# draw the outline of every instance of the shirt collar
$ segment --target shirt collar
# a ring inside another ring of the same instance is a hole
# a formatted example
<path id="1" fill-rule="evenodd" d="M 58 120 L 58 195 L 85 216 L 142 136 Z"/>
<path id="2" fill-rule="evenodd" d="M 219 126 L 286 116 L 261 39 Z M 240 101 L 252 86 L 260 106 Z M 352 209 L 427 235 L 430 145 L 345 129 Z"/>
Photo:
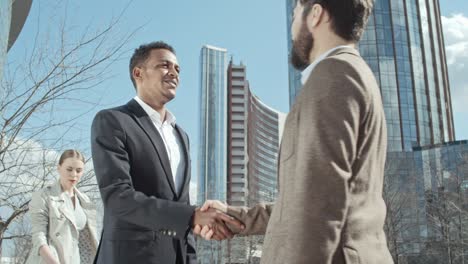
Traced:
<path id="1" fill-rule="evenodd" d="M 352 48 L 351 46 L 345 45 L 341 45 L 330 49 L 322 54 L 318 57 L 305 69 L 301 72 L 301 81 L 302 85 L 304 85 L 315 67 L 316 67 L 318 63 L 325 59 L 327 57 L 332 53 L 337 50 L 343 48 Z"/>
<path id="2" fill-rule="evenodd" d="M 148 115 L 151 119 L 154 122 L 160 125 L 162 124 L 161 120 L 161 116 L 160 113 L 155 110 L 141 99 L 137 96 L 134 97 L 134 98 Z M 175 126 L 176 120 L 175 116 L 168 110 L 166 108 L 166 114 L 165 121 L 173 126 Z"/>

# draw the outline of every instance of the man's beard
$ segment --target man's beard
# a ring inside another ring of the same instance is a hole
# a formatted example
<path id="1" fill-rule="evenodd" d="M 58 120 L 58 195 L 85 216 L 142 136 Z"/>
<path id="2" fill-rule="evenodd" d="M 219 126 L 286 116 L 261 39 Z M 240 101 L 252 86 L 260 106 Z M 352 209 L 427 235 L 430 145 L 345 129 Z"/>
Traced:
<path id="1" fill-rule="evenodd" d="M 310 63 L 309 58 L 310 53 L 313 47 L 314 39 L 312 33 L 308 31 L 307 27 L 303 21 L 302 23 L 299 32 L 298 38 L 295 41 L 294 39 L 291 51 L 291 56 L 290 61 L 294 68 L 301 71 L 305 69 Z"/>

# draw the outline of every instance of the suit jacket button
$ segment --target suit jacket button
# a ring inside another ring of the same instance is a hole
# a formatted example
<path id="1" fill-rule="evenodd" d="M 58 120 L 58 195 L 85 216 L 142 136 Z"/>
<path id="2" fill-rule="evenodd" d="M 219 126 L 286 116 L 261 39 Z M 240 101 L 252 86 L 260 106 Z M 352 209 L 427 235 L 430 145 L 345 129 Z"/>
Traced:
<path id="1" fill-rule="evenodd" d="M 173 235 L 175 238 L 176 235 L 176 231 L 173 231 Z"/>
<path id="2" fill-rule="evenodd" d="M 59 237 L 60 235 L 60 233 L 58 231 L 56 234 L 56 237 Z"/>
<path id="3" fill-rule="evenodd" d="M 168 235 L 171 236 L 172 236 L 172 232 L 170 231 L 168 231 Z"/>

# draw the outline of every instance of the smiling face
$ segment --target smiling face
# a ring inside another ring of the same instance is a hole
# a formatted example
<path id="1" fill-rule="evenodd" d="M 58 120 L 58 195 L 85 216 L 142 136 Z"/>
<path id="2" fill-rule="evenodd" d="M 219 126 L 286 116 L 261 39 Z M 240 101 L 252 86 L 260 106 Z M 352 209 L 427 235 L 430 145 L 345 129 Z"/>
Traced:
<path id="1" fill-rule="evenodd" d="M 70 190 L 74 187 L 75 187 L 78 182 L 83 174 L 83 171 L 84 165 L 83 161 L 76 157 L 71 157 L 64 159 L 62 163 L 58 166 L 58 170 L 60 177 L 60 181 L 61 185 L 64 190 Z"/>
<path id="2" fill-rule="evenodd" d="M 180 70 L 176 56 L 170 51 L 166 49 L 153 49 L 145 62 L 141 65 L 134 68 L 133 75 L 137 85 L 137 94 L 143 101 L 153 107 L 164 107 L 164 105 L 175 97 L 177 88 L 179 83 L 179 74 Z"/>

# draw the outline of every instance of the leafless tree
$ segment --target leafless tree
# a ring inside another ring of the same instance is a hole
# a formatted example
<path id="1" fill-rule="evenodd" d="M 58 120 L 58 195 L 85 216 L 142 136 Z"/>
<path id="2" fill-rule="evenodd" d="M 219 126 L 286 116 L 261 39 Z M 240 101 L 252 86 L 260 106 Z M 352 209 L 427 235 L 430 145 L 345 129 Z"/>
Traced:
<path id="1" fill-rule="evenodd" d="M 414 187 L 417 183 L 417 178 L 412 161 L 404 158 L 393 158 L 387 160 L 385 167 L 385 174 L 383 190 L 383 197 L 386 203 L 386 208 L 387 210 L 384 228 L 388 241 L 389 249 L 396 264 L 400 263 L 400 256 L 405 254 L 404 248 L 403 244 L 408 240 L 404 239 L 403 234 L 407 231 L 414 225 L 412 222 L 407 220 L 411 218 L 413 210 L 410 209 L 417 207 L 415 204 L 417 201 L 417 195 L 414 191 Z"/>
<path id="2" fill-rule="evenodd" d="M 248 236 L 246 245 L 247 251 L 247 264 L 255 264 L 259 263 L 262 250 L 262 248 L 264 240 L 264 235 L 258 235 L 254 236 Z"/>
<path id="3" fill-rule="evenodd" d="M 6 71 L 0 88 L 0 258 L 2 254 L 2 243 L 8 240 L 15 240 L 15 243 L 28 236 L 27 231 L 14 228 L 23 218 L 28 209 L 31 194 L 57 178 L 55 173 L 58 154 L 65 147 L 76 146 L 76 142 L 65 137 L 73 129 L 77 119 L 89 112 L 99 103 L 99 99 L 84 95 L 96 93 L 94 88 L 110 77 L 109 66 L 119 60 L 129 39 L 133 36 L 137 29 L 130 33 L 117 32 L 123 12 L 103 27 L 95 29 L 91 24 L 79 31 L 67 24 L 67 14 L 65 13 L 59 23 L 50 23 L 49 32 L 44 32 L 38 29 L 35 39 L 31 39 L 31 50 L 26 52 L 24 61 L 9 62 L 5 67 Z M 93 197 L 97 197 L 97 189 L 92 170 L 88 164 L 88 173 L 82 177 L 81 187 Z"/>
<path id="4" fill-rule="evenodd" d="M 468 261 L 465 256 L 468 250 L 468 213 L 466 189 L 465 185 L 468 178 L 468 153 L 457 153 L 458 157 L 454 160 L 450 160 L 452 168 L 444 167 L 448 164 L 442 164 L 442 169 L 438 168 L 433 168 L 434 164 L 430 165 L 437 184 L 437 190 L 426 190 L 427 212 L 428 222 L 435 234 L 429 244 L 431 252 L 442 254 L 449 264 L 461 263 L 464 264 Z"/>
<path id="5" fill-rule="evenodd" d="M 15 225 L 15 229 L 16 229 L 14 233 L 21 234 L 15 239 L 13 239 L 12 249 L 15 260 L 14 264 L 21 264 L 25 263 L 28 256 L 29 256 L 32 245 L 31 237 L 29 233 L 30 229 L 30 225 L 28 220 L 26 216 L 23 216 L 19 219 L 17 219 L 17 225 Z"/>

